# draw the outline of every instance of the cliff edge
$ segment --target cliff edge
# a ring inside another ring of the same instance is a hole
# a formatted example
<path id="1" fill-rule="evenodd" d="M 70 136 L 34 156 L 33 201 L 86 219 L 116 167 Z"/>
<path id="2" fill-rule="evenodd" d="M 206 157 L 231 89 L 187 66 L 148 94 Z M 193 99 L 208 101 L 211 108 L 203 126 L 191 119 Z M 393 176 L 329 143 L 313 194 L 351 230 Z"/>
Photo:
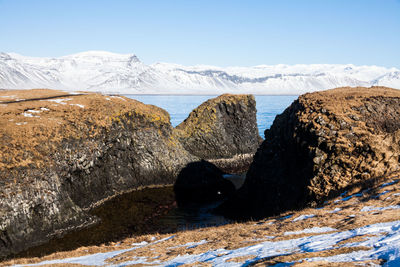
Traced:
<path id="1" fill-rule="evenodd" d="M 180 170 L 188 163 L 198 159 L 185 150 L 174 136 L 168 113 L 160 108 L 123 97 L 94 94 L 69 94 L 61 91 L 43 90 L 31 90 L 27 91 L 0 91 L 0 196 L 1 223 L 0 228 L 0 257 L 44 242 L 55 236 L 95 223 L 97 219 L 88 215 L 86 211 L 110 197 L 123 193 L 128 190 L 157 185 L 173 184 Z"/>
<path id="2" fill-rule="evenodd" d="M 265 140 L 259 148 L 247 174 L 245 183 L 240 192 L 218 209 L 234 217 L 260 217 L 272 215 L 287 210 L 292 210 L 308 206 L 317 206 L 325 200 L 352 186 L 361 186 L 400 170 L 400 90 L 382 87 L 359 88 L 341 88 L 302 95 L 287 108 L 282 114 L 277 116 L 270 130 L 265 130 Z"/>
<path id="3" fill-rule="evenodd" d="M 186 120 L 176 127 L 178 138 L 185 148 L 192 154 L 200 158 L 210 161 L 222 169 L 228 172 L 242 172 L 247 170 L 252 160 L 253 156 L 262 140 L 258 133 L 256 117 L 256 103 L 253 95 L 237 95 L 225 94 L 218 97 L 210 99 L 202 104 L 191 112 Z"/>

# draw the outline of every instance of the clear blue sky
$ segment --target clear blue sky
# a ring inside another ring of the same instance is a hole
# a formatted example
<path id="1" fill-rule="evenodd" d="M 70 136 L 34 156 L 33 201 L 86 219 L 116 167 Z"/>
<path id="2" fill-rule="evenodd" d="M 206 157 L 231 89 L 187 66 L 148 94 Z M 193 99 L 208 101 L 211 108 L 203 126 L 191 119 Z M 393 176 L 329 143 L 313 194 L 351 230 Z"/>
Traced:
<path id="1" fill-rule="evenodd" d="M 377 65 L 400 68 L 400 0 L 278 0 L 272 1 L 240 0 L 146 0 L 139 1 L 119 0 L 0 0 L 0 51 L 18 53 L 31 56 L 60 56 L 90 50 L 104 50 L 119 53 L 135 53 L 144 63 L 153 63 L 159 61 L 192 65 L 197 64 L 250 66 L 259 64 L 336 63 L 352 63 L 358 65 Z"/>

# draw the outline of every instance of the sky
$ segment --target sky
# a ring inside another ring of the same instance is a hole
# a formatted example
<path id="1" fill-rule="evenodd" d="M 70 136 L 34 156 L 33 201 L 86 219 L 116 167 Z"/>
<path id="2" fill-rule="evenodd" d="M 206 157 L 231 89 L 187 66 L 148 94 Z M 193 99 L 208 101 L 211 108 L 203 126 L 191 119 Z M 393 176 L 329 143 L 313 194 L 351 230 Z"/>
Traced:
<path id="1" fill-rule="evenodd" d="M 338 64 L 375 65 L 400 68 L 400 0 L 249 0 L 211 0 L 86 0 L 0 0 L 0 52 L 13 52 L 28 56 L 55 57 L 91 50 L 101 50 L 124 54 L 131 53 L 136 54 L 144 63 L 167 62 L 188 65 L 244 66 L 284 64 L 310 64 L 317 63 Z"/>

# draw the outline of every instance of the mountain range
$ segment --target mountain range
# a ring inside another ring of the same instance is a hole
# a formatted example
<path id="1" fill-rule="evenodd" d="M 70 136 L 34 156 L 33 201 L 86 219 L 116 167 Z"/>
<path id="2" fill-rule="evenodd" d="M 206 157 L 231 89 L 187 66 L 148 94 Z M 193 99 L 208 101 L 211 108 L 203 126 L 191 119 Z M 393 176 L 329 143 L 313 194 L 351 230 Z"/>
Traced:
<path id="1" fill-rule="evenodd" d="M 189 66 L 167 63 L 156 63 L 148 65 L 140 61 L 135 54 L 118 54 L 101 51 L 90 51 L 56 58 L 27 57 L 14 53 L 0 53 L 0 89 L 19 89 L 46 88 L 66 90 L 75 90 L 96 91 L 106 93 L 141 94 L 210 94 L 233 93 L 274 94 L 296 94 L 345 86 L 374 86 L 378 85 L 396 88 L 400 88 L 400 70 L 396 68 L 390 68 L 375 66 L 356 66 L 352 64 L 333 64 L 261 65 L 250 67 L 219 67 L 204 65 Z"/>

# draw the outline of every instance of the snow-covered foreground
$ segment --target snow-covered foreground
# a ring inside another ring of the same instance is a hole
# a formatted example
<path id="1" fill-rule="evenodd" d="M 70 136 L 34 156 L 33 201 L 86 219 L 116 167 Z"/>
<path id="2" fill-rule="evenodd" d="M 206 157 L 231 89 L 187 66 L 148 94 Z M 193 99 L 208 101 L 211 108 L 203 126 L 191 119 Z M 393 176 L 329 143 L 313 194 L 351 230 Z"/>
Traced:
<path id="1" fill-rule="evenodd" d="M 22 89 L 41 88 L 95 91 L 110 93 L 139 94 L 211 94 L 234 93 L 273 94 L 296 94 L 345 86 L 386 86 L 400 89 L 400 70 L 396 68 L 388 68 L 376 66 L 357 66 L 350 64 L 341 65 L 337 64 L 287 65 L 262 65 L 251 67 L 228 67 L 224 68 L 204 65 L 188 66 L 166 63 L 144 64 L 133 54 L 117 54 L 99 51 L 90 51 L 57 58 L 38 58 L 22 56 L 14 53 L 0 53 L 0 88 L 9 89 Z"/>
<path id="2" fill-rule="evenodd" d="M 219 266 L 243 266 L 256 264 L 281 266 L 306 265 L 314 263 L 330 265 L 337 263 L 353 263 L 367 265 L 400 266 L 400 189 L 399 176 L 386 179 L 372 188 L 345 192 L 335 199 L 326 202 L 323 207 L 305 209 L 300 211 L 283 213 L 279 216 L 255 222 L 240 223 L 161 235 L 151 235 L 129 238 L 120 242 L 96 247 L 84 247 L 71 252 L 60 252 L 40 259 L 36 258 L 15 260 L 6 264 L 17 266 L 34 266 L 60 264 L 67 266 L 73 264 L 105 266 L 124 266 L 138 264 L 153 266 L 177 266 L 185 264 Z"/>
<path id="3" fill-rule="evenodd" d="M 136 257 L 132 260 L 116 264 L 109 264 L 116 266 L 124 266 L 134 264 L 145 264 L 165 266 L 176 266 L 191 263 L 207 262 L 213 265 L 236 266 L 242 266 L 264 258 L 276 256 L 286 255 L 294 253 L 305 253 L 326 251 L 345 247 L 350 248 L 369 248 L 364 250 L 355 250 L 349 253 L 340 254 L 328 257 L 309 257 L 302 260 L 309 261 L 348 262 L 380 259 L 385 260 L 387 266 L 399 266 L 400 262 L 400 221 L 392 221 L 394 222 L 379 223 L 346 231 L 315 235 L 274 242 L 270 241 L 263 242 L 255 245 L 239 248 L 234 250 L 218 249 L 199 254 L 192 254 L 180 255 L 168 261 L 162 262 L 158 260 L 144 257 Z M 35 264 L 20 266 L 34 266 L 48 264 L 61 264 L 106 265 L 106 260 L 111 259 L 129 251 L 151 245 L 144 242 L 143 243 L 134 245 L 131 249 L 126 249 L 66 259 L 45 261 Z M 371 235 L 363 241 L 340 244 L 342 242 L 352 238 L 366 235 Z M 253 258 L 244 262 L 230 262 L 229 260 L 250 255 L 254 256 Z M 323 231 L 318 230 L 314 233 L 322 233 Z M 288 262 L 289 265 L 296 262 Z M 335 229 L 328 229 L 329 232 Z M 193 248 L 193 243 L 189 245 Z M 309 231 L 310 234 L 315 231 Z"/>

